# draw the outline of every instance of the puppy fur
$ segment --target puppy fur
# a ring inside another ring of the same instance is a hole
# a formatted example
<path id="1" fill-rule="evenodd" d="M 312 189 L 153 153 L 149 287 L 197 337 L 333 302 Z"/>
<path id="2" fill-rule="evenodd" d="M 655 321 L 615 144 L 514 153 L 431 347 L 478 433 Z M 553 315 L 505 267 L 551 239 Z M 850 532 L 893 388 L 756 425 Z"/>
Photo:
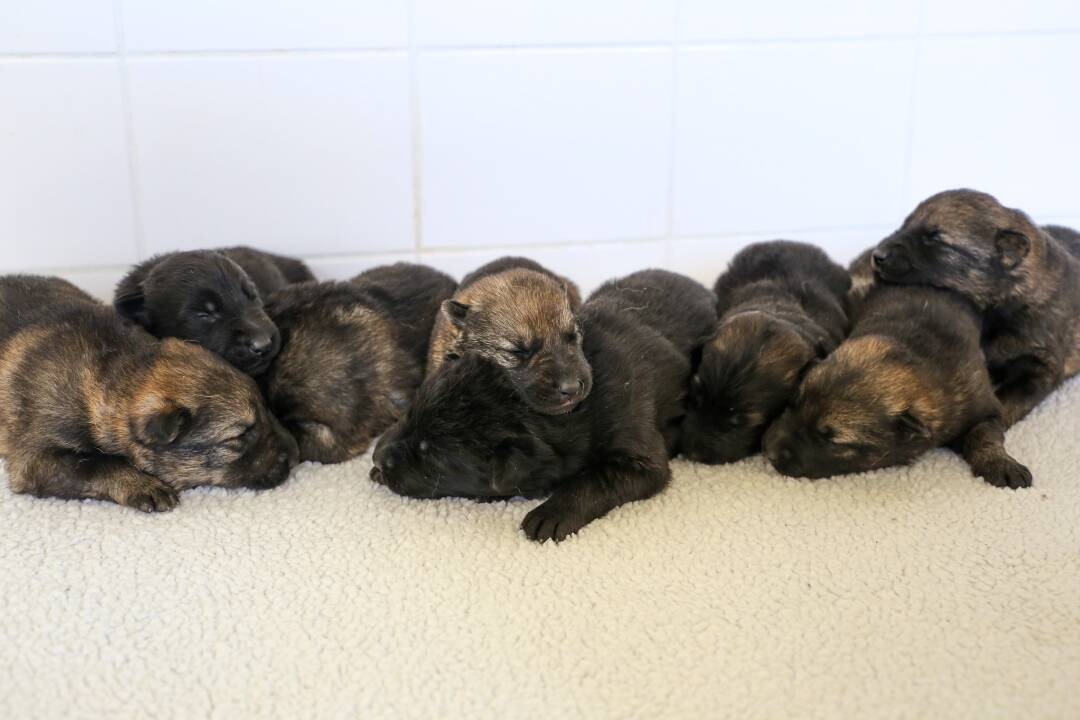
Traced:
<path id="1" fill-rule="evenodd" d="M 670 478 L 668 459 L 677 447 L 690 369 L 690 349 L 715 323 L 712 293 L 691 279 L 654 269 L 600 287 L 580 309 L 585 356 L 592 365 L 595 390 L 570 413 L 556 417 L 533 410 L 498 363 L 482 353 L 468 352 L 427 377 L 405 419 L 390 429 L 376 445 L 372 478 L 400 494 L 425 498 L 460 496 L 488 499 L 514 496 L 551 497 L 527 514 L 521 527 L 529 539 L 559 541 L 621 504 L 650 497 L 663 489 Z"/>
<path id="2" fill-rule="evenodd" d="M 844 304 L 850 282 L 847 272 L 814 245 L 780 240 L 751 245 L 739 252 L 715 284 L 720 319 L 702 348 L 700 364 L 692 380 L 687 415 L 683 428 L 683 452 L 692 460 L 709 463 L 733 462 L 758 452 L 765 428 L 777 417 L 795 391 L 803 370 L 813 361 L 829 354 L 845 336 L 847 320 Z"/>
<path id="3" fill-rule="evenodd" d="M 266 409 L 253 380 L 203 348 L 174 339 L 157 341 L 140 328 L 124 321 L 112 310 L 61 279 L 30 276 L 0 277 L 0 454 L 5 457 L 12 491 L 40 496 L 106 499 L 148 512 L 170 510 L 178 503 L 178 491 L 197 485 L 266 488 L 282 483 L 297 460 L 296 443 Z"/>
<path id="4" fill-rule="evenodd" d="M 373 439 L 402 416 L 422 378 L 428 340 L 441 303 L 452 295 L 457 285 L 450 277 L 425 266 L 401 263 L 372 269 L 347 282 L 306 283 L 287 286 L 270 297 L 266 308 L 283 335 L 283 348 L 259 380 L 270 406 L 298 441 L 301 459 L 327 463 L 342 462 L 365 452 Z"/>
<path id="5" fill-rule="evenodd" d="M 1080 371 L 1080 235 L 1071 229 L 1055 226 L 1038 228 L 1024 212 L 1004 207 L 989 194 L 968 190 L 951 190 L 932 196 L 920 204 L 897 231 L 880 243 L 871 260 L 878 278 L 889 283 L 926 285 L 954 290 L 970 300 L 980 311 L 984 325 L 982 343 L 995 389 L 1004 406 L 1004 421 L 1010 425 L 1022 418 L 1062 382 Z"/>
<path id="6" fill-rule="evenodd" d="M 776 469 L 787 475 L 817 478 L 909 463 L 932 448 L 949 444 L 961 453 L 976 474 L 995 486 L 1017 488 L 1031 485 L 1030 471 L 1008 455 L 1004 447 L 1005 422 L 988 373 L 980 344 L 981 321 L 975 308 L 965 298 L 953 292 L 929 287 L 904 287 L 873 284 L 859 308 L 851 335 L 832 355 L 809 370 L 792 405 L 769 427 L 764 439 L 764 453 Z"/>
<path id="7" fill-rule="evenodd" d="M 428 374 L 435 372 L 447 358 L 457 358 L 469 351 L 480 353 L 502 366 L 526 402 L 536 411 L 555 415 L 569 412 L 590 393 L 592 383 L 590 369 L 581 351 L 581 333 L 574 316 L 579 295 L 575 286 L 529 259 L 507 257 L 489 263 L 468 276 L 451 299 L 444 302 L 433 331 L 428 360 Z"/>
<path id="8" fill-rule="evenodd" d="M 310 270 L 300 261 L 244 247 L 169 253 L 156 256 L 138 265 L 118 284 L 113 304 L 121 315 L 139 324 L 158 337 L 175 337 L 196 342 L 223 357 L 243 371 L 253 375 L 263 372 L 280 347 L 280 334 L 263 309 L 262 299 L 287 284 L 314 280 Z"/>

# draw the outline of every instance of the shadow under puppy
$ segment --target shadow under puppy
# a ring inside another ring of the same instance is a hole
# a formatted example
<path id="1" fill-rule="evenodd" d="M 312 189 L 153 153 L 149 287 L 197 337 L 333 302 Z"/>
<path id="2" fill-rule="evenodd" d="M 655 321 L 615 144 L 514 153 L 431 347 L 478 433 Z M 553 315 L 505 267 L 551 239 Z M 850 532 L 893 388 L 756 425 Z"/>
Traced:
<path id="1" fill-rule="evenodd" d="M 342 462 L 365 452 L 373 439 L 404 414 L 414 392 L 422 380 L 428 340 L 441 303 L 452 295 L 457 285 L 452 278 L 427 266 L 400 263 L 372 269 L 347 282 L 305 283 L 284 287 L 269 298 L 266 308 L 283 335 L 283 347 L 259 381 L 273 411 L 298 440 L 301 460 L 328 463 Z"/>
<path id="2" fill-rule="evenodd" d="M 590 393 L 592 383 L 589 367 L 581 351 L 581 334 L 573 315 L 581 300 L 576 286 L 526 258 L 504 257 L 483 266 L 466 277 L 451 300 L 444 302 L 431 337 L 427 374 L 432 374 L 448 359 L 455 359 L 470 351 L 482 354 L 503 368 L 526 402 L 537 412 L 556 415 L 569 412 Z"/>
<path id="3" fill-rule="evenodd" d="M 114 297 L 114 306 L 120 314 L 142 326 L 157 337 L 174 337 L 196 342 L 223 357 L 243 371 L 255 375 L 264 370 L 280 348 L 280 334 L 263 309 L 263 298 L 289 284 L 314 280 L 312 273 L 301 261 L 244 247 L 226 249 L 176 252 L 155 256 L 134 267 L 118 285 Z"/>
<path id="4" fill-rule="evenodd" d="M 1004 421 L 1010 425 L 1021 419 L 1066 379 L 1080 373 L 1080 234 L 1068 228 L 1053 226 L 1037 227 L 1023 211 L 1004 207 L 989 194 L 963 189 L 942 192 L 921 202 L 897 231 L 880 243 L 871 256 L 877 277 L 887 283 L 928 285 L 953 290 L 970 300 L 981 314 L 984 325 L 982 342 L 991 377 L 1004 407 Z"/>
<path id="5" fill-rule="evenodd" d="M 949 291 L 928 287 L 903 287 L 872 284 L 858 307 L 851 336 L 830 355 L 808 371 L 791 406 L 769 427 L 764 439 L 764 453 L 773 466 L 784 475 L 819 478 L 909 463 L 932 448 L 948 445 L 960 452 L 975 474 L 995 486 L 1017 488 L 1031 485 L 1030 471 L 1006 453 L 1003 440 L 1007 424 L 989 377 L 980 344 L 981 323 L 978 314 L 966 299 Z"/>
<path id="6" fill-rule="evenodd" d="M 803 371 L 811 362 L 827 355 L 842 341 L 848 323 L 843 301 L 850 285 L 848 273 L 814 245 L 787 241 L 773 241 L 749 245 L 734 257 L 728 270 L 718 278 L 714 290 L 717 296 L 719 320 L 701 349 L 701 358 L 691 383 L 686 420 L 683 425 L 683 453 L 691 460 L 709 463 L 733 462 L 759 452 L 763 433 L 795 392 Z"/>
<path id="7" fill-rule="evenodd" d="M 146 512 L 171 510 L 178 502 L 178 491 L 198 485 L 263 489 L 282 484 L 297 461 L 297 444 L 267 410 L 253 380 L 203 348 L 175 339 L 157 340 L 59 277 L 9 276 L 0 279 L 0 454 L 5 457 L 12 491 L 42 496 L 111 500 Z"/>
<path id="8" fill-rule="evenodd" d="M 604 285 L 580 308 L 579 316 L 585 356 L 592 365 L 593 391 L 570 413 L 555 417 L 532 409 L 497 362 L 474 351 L 443 364 L 439 371 L 426 379 L 405 419 L 391 428 L 377 444 L 371 477 L 399 494 L 423 498 L 459 496 L 478 498 L 551 497 L 527 514 L 521 526 L 530 540 L 561 540 L 621 504 L 650 497 L 663 489 L 671 476 L 668 461 L 678 444 L 692 348 L 715 322 L 714 296 L 694 280 L 664 271 L 650 269 Z"/>

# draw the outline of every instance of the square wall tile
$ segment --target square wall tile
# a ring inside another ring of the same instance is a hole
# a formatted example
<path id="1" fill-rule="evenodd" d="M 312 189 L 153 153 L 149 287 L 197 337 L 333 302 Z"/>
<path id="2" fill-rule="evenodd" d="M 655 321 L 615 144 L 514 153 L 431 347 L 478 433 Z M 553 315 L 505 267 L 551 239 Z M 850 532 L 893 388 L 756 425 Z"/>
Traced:
<path id="1" fill-rule="evenodd" d="M 933 0 L 926 3 L 925 31 L 931 33 L 969 33 L 992 32 L 1055 31 L 1080 30 L 1080 4 L 1072 0 L 996 0 L 989 2 L 982 0 Z"/>
<path id="2" fill-rule="evenodd" d="M 1080 65 L 1080 42 L 1069 36 L 927 40 L 921 54 L 916 102 L 911 183 L 907 205 L 912 208 L 919 200 L 940 190 L 956 187 L 972 187 L 994 194 L 1001 202 L 1037 214 L 1077 214 L 1080 210 L 1080 144 L 1076 135 L 1080 124 L 1080 95 L 1075 90 L 1076 72 Z"/>
<path id="3" fill-rule="evenodd" d="M 584 297 L 607 280 L 640 270 L 665 266 L 666 254 L 664 241 L 646 241 L 648 242 L 602 243 L 557 247 L 525 248 L 511 247 L 469 251 L 442 252 L 438 251 L 421 251 L 420 261 L 448 273 L 458 280 L 487 262 L 506 255 L 520 255 L 533 259 L 554 272 L 569 278 L 577 283 Z"/>
<path id="4" fill-rule="evenodd" d="M 87 270 L 74 269 L 61 271 L 56 274 L 72 283 L 92 296 L 106 303 L 111 304 L 115 289 L 121 279 L 127 274 L 128 266 L 113 267 Z"/>
<path id="5" fill-rule="evenodd" d="M 908 41 L 872 43 L 756 45 L 713 50 L 687 50 L 680 56 L 676 114 L 674 200 L 675 235 L 698 235 L 870 225 L 891 222 L 899 211 L 906 165 L 913 47 Z"/>
<path id="6" fill-rule="evenodd" d="M 912 34 L 917 30 L 919 3 L 915 0 L 821 0 L 811 3 L 798 0 L 758 0 L 754 2 L 737 2 L 710 0 L 682 0 L 679 12 L 680 39 L 688 43 L 715 40 L 742 39 L 879 36 Z"/>
<path id="7" fill-rule="evenodd" d="M 4 0 L 0 5 L 0 53 L 66 52 L 105 52 L 117 49 L 113 0 Z"/>
<path id="8" fill-rule="evenodd" d="M 335 257 L 304 258 L 304 261 L 312 271 L 318 280 L 348 280 L 365 271 L 378 266 L 393 264 L 399 262 L 416 262 L 415 253 L 397 253 L 396 254 Z"/>
<path id="9" fill-rule="evenodd" d="M 428 247 L 519 244 L 657 237 L 665 234 L 668 176 L 669 93 L 672 57 L 667 50 L 557 51 L 438 53 L 422 57 L 420 82 L 422 139 L 423 244 Z"/>
<path id="10" fill-rule="evenodd" d="M 369 47 L 405 47 L 408 43 L 407 0 L 276 0 L 272 2 L 256 0 L 123 0 L 123 20 L 126 49 L 138 51 L 291 49 L 335 49 Z"/>
<path id="11" fill-rule="evenodd" d="M 122 104 L 121 76 L 117 61 L 101 59 L 0 61 L 0 106 L 9 110 L 0 113 L 0 228 L 0 267 L 6 269 L 88 266 L 129 263 L 136 259 L 136 244 Z"/>
<path id="12" fill-rule="evenodd" d="M 586 3 L 575 0 L 493 0 L 415 0 L 416 42 L 426 45 L 461 46 L 591 43 L 670 42 L 674 33 L 675 0 L 590 0 Z"/>
<path id="13" fill-rule="evenodd" d="M 413 249 L 413 208 L 407 58 L 403 53 L 356 56 L 324 56 L 138 59 L 129 61 L 138 171 L 147 244 L 150 251 L 247 243 L 279 252 L 314 255 Z"/>

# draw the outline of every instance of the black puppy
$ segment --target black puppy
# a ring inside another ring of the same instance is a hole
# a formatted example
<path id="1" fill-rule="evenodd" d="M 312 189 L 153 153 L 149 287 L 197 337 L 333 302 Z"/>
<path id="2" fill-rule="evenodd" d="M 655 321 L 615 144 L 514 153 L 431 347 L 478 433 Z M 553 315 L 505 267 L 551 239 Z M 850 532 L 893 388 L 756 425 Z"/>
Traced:
<path id="1" fill-rule="evenodd" d="M 670 477 L 668 458 L 677 449 L 692 347 L 715 322 L 714 298 L 707 289 L 685 277 L 653 269 L 605 284 L 592 295 L 579 312 L 585 356 L 593 367 L 594 391 L 570 413 L 555 417 L 531 409 L 496 362 L 473 351 L 446 363 L 422 385 L 405 419 L 386 432 L 376 448 L 371 478 L 402 494 L 417 497 L 465 496 L 479 498 L 551 496 L 527 515 L 522 526 L 529 539 L 559 541 L 621 504 L 650 497 L 664 488 Z"/>
<path id="2" fill-rule="evenodd" d="M 263 309 L 262 298 L 287 284 L 314 280 L 310 270 L 300 261 L 244 247 L 169 253 L 156 256 L 138 265 L 119 283 L 114 296 L 114 306 L 120 314 L 144 327 L 157 337 L 175 337 L 196 342 L 223 357 L 242 371 L 255 375 L 265 370 L 280 348 L 280 334 Z"/>
<path id="3" fill-rule="evenodd" d="M 847 272 L 816 246 L 788 241 L 772 241 L 751 245 L 736 254 L 728 270 L 718 278 L 715 289 L 718 300 L 719 321 L 702 349 L 700 364 L 691 384 L 687 415 L 683 428 L 683 451 L 689 459 L 708 463 L 732 462 L 758 452 L 766 426 L 779 414 L 796 389 L 801 373 L 811 362 L 830 353 L 843 338 L 848 323 L 843 304 L 850 282 Z"/>

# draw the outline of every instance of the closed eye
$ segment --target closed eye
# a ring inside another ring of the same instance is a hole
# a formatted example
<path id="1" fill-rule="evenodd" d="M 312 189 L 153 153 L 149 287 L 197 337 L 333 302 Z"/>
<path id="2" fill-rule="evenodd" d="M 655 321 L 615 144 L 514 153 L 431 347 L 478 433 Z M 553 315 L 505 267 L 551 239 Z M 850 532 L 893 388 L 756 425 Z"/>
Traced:
<path id="1" fill-rule="evenodd" d="M 219 309 L 217 304 L 212 301 L 207 301 L 195 308 L 195 315 L 201 320 L 208 322 L 215 322 L 219 317 Z"/>

